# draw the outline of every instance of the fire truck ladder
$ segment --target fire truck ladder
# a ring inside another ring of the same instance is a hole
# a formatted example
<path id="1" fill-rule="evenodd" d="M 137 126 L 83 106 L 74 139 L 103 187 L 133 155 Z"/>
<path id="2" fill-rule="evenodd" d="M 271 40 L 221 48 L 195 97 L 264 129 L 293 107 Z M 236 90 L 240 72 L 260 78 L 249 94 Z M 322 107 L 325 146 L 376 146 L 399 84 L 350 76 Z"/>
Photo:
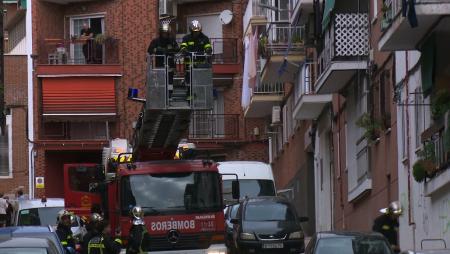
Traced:
<path id="1" fill-rule="evenodd" d="M 147 91 L 146 102 L 141 112 L 135 129 L 133 145 L 135 160 L 167 159 L 172 159 L 178 146 L 179 141 L 189 128 L 190 120 L 192 111 L 197 110 L 212 110 L 213 100 L 212 67 L 209 63 L 189 65 L 184 68 L 183 62 L 186 58 L 174 57 L 168 57 L 160 55 L 152 55 L 147 57 Z M 195 60 L 198 56 L 192 54 L 191 58 Z M 206 60 L 206 55 L 201 57 Z"/>

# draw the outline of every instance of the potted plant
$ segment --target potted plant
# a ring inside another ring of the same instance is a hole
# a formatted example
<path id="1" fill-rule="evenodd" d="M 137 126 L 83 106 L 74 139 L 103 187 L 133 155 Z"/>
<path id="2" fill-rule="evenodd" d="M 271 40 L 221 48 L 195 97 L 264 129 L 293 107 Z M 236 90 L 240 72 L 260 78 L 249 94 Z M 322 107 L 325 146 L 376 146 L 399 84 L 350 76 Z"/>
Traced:
<path id="1" fill-rule="evenodd" d="M 431 104 L 431 110 L 432 116 L 435 121 L 441 121 L 443 117 L 446 112 L 449 111 L 450 107 L 450 92 L 446 89 L 442 89 L 437 91 L 435 95 L 432 97 Z"/>
<path id="2" fill-rule="evenodd" d="M 415 180 L 419 183 L 423 182 L 428 176 L 428 174 L 425 168 L 425 166 L 422 160 L 418 160 L 413 166 L 413 176 Z"/>
<path id="3" fill-rule="evenodd" d="M 434 175 L 436 171 L 436 165 L 435 160 L 436 162 L 435 150 L 435 146 L 433 142 L 426 142 L 423 146 L 422 150 L 418 152 L 418 155 L 420 159 L 422 166 L 423 164 L 424 169 L 430 177 Z"/>
<path id="4" fill-rule="evenodd" d="M 364 113 L 364 114 L 360 116 L 356 123 L 357 126 L 364 129 L 365 131 L 363 135 L 366 139 L 370 141 L 374 141 L 378 138 L 377 133 L 379 131 L 383 129 L 382 124 L 377 120 L 372 118 L 368 113 Z"/>

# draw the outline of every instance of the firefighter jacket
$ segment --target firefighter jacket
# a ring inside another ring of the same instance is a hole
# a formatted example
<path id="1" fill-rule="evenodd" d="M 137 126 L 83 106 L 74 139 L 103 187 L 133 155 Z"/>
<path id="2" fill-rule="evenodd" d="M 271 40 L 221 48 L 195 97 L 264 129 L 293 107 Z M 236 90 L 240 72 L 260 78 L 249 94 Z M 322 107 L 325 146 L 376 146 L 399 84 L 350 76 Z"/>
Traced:
<path id="1" fill-rule="evenodd" d="M 69 247 L 75 250 L 75 241 L 74 241 L 72 233 L 71 228 L 61 224 L 58 224 L 56 231 L 56 233 L 61 242 L 62 245 L 66 251 L 67 253 Z"/>
<path id="2" fill-rule="evenodd" d="M 145 253 L 147 252 L 144 252 L 149 250 L 150 240 L 148 232 L 145 226 L 146 225 L 133 225 L 130 230 L 128 245 L 126 253 L 129 254 L 138 254 Z"/>
<path id="3" fill-rule="evenodd" d="M 175 62 L 173 58 L 175 53 L 179 52 L 179 48 L 177 43 L 175 39 L 170 37 L 166 38 L 163 38 L 159 37 L 157 38 L 152 40 L 147 50 L 148 54 L 152 55 L 156 55 L 155 58 L 155 67 L 164 67 L 164 58 L 165 56 L 169 57 L 168 60 L 168 64 L 170 68 L 174 68 L 175 66 Z"/>
<path id="4" fill-rule="evenodd" d="M 194 35 L 189 34 L 183 37 L 183 40 L 180 46 L 180 50 L 190 53 L 199 53 L 197 54 L 211 53 L 212 47 L 209 39 L 207 36 L 200 32 L 200 34 L 196 37 L 192 36 Z M 200 56 L 196 58 L 198 59 L 194 59 L 194 63 L 202 63 L 205 61 L 205 57 Z M 184 62 L 188 64 L 192 61 L 188 58 L 186 58 Z"/>
<path id="5" fill-rule="evenodd" d="M 119 254 L 121 250 L 121 246 L 122 244 L 121 239 L 117 238 L 113 240 L 110 236 L 106 236 L 102 234 L 95 236 L 89 241 L 87 248 L 87 253 L 90 254 Z"/>

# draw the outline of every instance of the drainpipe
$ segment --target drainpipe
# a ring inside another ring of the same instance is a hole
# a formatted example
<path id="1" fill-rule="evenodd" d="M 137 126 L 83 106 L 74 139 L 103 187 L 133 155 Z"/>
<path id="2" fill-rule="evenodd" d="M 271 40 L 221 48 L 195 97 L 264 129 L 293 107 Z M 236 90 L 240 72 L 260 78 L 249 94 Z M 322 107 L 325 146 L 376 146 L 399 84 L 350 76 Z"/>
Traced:
<path id="1" fill-rule="evenodd" d="M 28 95 L 28 131 L 27 135 L 29 139 L 28 145 L 29 155 L 29 193 L 30 198 L 34 198 L 34 178 L 32 178 L 34 174 L 34 167 L 33 169 L 34 161 L 34 146 L 31 140 L 34 140 L 34 110 L 33 99 L 34 95 L 33 84 L 33 76 L 34 72 L 33 67 L 33 60 L 32 56 L 33 52 L 32 22 L 32 0 L 27 0 L 26 21 L 26 38 L 27 60 L 27 73 Z"/>

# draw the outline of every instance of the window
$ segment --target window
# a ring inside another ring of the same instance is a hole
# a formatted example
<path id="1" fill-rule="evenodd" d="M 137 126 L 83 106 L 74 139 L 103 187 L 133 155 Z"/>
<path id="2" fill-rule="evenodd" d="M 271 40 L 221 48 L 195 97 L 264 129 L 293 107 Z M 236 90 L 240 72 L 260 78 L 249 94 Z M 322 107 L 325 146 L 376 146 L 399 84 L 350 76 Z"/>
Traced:
<path id="1" fill-rule="evenodd" d="M 402 131 L 401 134 L 402 135 L 401 142 L 401 155 L 403 160 L 407 158 L 407 148 L 408 150 L 407 144 L 407 140 L 406 131 Z M 400 130 L 405 130 L 407 127 L 408 129 L 407 123 L 407 119 L 405 109 L 405 107 L 400 107 L 401 121 L 401 126 Z M 402 104 L 405 104 L 406 106 L 407 100 L 403 100 Z"/>
<path id="2" fill-rule="evenodd" d="M 248 221 L 291 221 L 295 220 L 294 214 L 291 208 L 287 204 L 279 203 L 271 203 L 263 202 L 261 203 L 256 203 L 248 204 L 245 210 L 245 220 Z"/>
<path id="3" fill-rule="evenodd" d="M 384 127 L 389 128 L 390 128 L 391 124 L 391 115 L 390 100 L 391 96 L 390 89 L 390 82 L 391 78 L 390 73 L 389 71 L 383 71 L 380 75 L 379 84 L 380 87 L 379 92 L 379 107 L 380 111 L 381 121 Z"/>
<path id="4" fill-rule="evenodd" d="M 42 125 L 44 125 L 43 134 L 46 139 L 50 139 L 73 140 L 105 140 L 109 139 L 109 122 L 46 122 Z"/>
<path id="5" fill-rule="evenodd" d="M 70 183 L 69 183 L 71 191 L 87 192 L 91 192 L 94 188 L 93 184 L 101 182 L 102 177 L 101 172 L 97 167 L 89 167 L 80 166 L 74 167 L 69 168 L 69 177 Z"/>
<path id="6" fill-rule="evenodd" d="M 11 115 L 7 115 L 6 118 L 6 124 L 4 130 L 0 128 L 0 177 L 3 176 L 10 177 L 12 173 L 12 130 Z"/>
<path id="7" fill-rule="evenodd" d="M 93 16 L 91 17 L 79 17 L 70 19 L 70 35 L 73 36 L 79 37 L 84 24 L 87 23 L 92 30 L 95 38 L 95 36 L 104 32 L 104 16 Z M 85 58 L 83 54 L 83 45 L 80 43 L 76 43 L 71 45 L 70 49 L 72 58 L 74 58 L 70 60 L 75 64 L 85 64 Z M 102 50 L 97 51 L 101 52 Z M 98 56 L 101 57 L 103 56 Z"/>

